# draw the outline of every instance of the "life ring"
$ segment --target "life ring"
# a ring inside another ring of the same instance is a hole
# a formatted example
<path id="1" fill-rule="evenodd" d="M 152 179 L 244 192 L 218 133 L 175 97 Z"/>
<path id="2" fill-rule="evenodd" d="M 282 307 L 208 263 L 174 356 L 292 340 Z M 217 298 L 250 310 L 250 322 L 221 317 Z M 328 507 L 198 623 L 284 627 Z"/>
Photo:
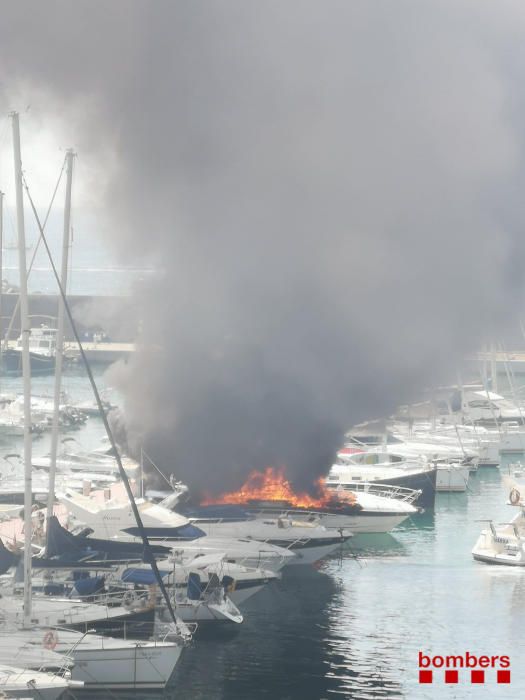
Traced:
<path id="1" fill-rule="evenodd" d="M 512 488 L 510 492 L 509 497 L 510 503 L 513 505 L 517 505 L 520 501 L 520 497 L 521 499 L 520 493 L 516 488 Z"/>
<path id="2" fill-rule="evenodd" d="M 58 636 L 56 632 L 50 629 L 43 637 L 43 645 L 45 649 L 52 650 L 56 648 L 58 641 Z"/>

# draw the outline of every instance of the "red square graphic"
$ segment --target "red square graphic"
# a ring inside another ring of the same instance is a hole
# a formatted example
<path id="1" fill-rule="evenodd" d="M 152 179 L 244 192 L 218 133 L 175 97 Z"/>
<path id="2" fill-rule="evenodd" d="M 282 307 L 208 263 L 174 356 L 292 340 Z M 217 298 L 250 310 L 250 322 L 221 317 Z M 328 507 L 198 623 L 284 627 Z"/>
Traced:
<path id="1" fill-rule="evenodd" d="M 433 674 L 432 670 L 420 670 L 419 673 L 419 683 L 421 683 L 428 684 L 433 682 Z"/>
<path id="2" fill-rule="evenodd" d="M 503 683 L 510 684 L 511 680 L 510 675 L 510 670 L 498 670 L 497 673 L 497 682 L 499 683 Z"/>
<path id="3" fill-rule="evenodd" d="M 485 682 L 485 672 L 482 670 L 472 670 L 471 673 L 471 683 L 475 683 L 482 684 Z"/>
<path id="4" fill-rule="evenodd" d="M 453 684 L 457 684 L 458 682 L 458 671 L 456 670 L 446 670 L 445 673 L 445 683 Z"/>

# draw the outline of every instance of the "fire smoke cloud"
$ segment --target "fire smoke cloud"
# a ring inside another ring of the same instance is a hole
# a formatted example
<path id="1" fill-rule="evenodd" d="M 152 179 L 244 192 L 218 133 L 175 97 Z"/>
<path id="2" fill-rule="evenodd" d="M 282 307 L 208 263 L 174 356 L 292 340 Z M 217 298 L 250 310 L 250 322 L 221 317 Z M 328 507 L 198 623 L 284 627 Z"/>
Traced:
<path id="1" fill-rule="evenodd" d="M 448 2 L 299 0 L 52 2 L 18 2 L 4 8 L 0 32 L 2 87 L 6 95 L 38 88 L 42 109 L 65 112 L 76 126 L 78 150 L 112 163 L 112 178 L 103 200 L 114 218 L 113 243 L 129 258 L 155 264 L 159 272 L 135 300 L 141 323 L 140 351 L 119 376 L 124 393 L 128 433 L 139 436 L 160 466 L 197 488 L 216 491 L 238 487 L 251 469 L 284 464 L 296 486 L 306 488 L 328 467 L 345 429 L 360 419 L 382 415 L 455 364 L 465 352 L 515 320 L 523 290 L 523 110 L 525 10 L 522 3 L 455 0 Z"/>

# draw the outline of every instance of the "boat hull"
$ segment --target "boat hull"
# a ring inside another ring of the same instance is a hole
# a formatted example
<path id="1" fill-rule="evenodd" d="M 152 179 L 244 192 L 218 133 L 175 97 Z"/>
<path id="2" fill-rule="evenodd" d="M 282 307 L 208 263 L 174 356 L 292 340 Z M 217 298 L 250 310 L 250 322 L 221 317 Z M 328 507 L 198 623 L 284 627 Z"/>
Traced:
<path id="1" fill-rule="evenodd" d="M 72 671 L 72 680 L 83 681 L 85 689 L 131 690 L 164 688 L 171 677 L 181 655 L 183 647 L 177 644 L 137 645 L 132 650 L 128 645 L 121 648 L 107 647 L 95 649 L 78 649 L 73 652 L 74 664 Z"/>
<path id="2" fill-rule="evenodd" d="M 55 356 L 41 355 L 30 351 L 30 366 L 32 375 L 47 374 L 52 374 L 55 370 Z M 2 353 L 2 367 L 4 372 L 10 375 L 17 376 L 22 374 L 22 354 L 20 350 L 8 349 Z"/>
<path id="3" fill-rule="evenodd" d="M 289 562 L 288 566 L 310 565 L 340 549 L 343 543 L 342 538 L 337 538 L 337 541 L 332 541 L 322 544 L 300 543 L 296 543 L 289 548 L 296 554 L 296 557 Z M 274 544 L 284 545 L 273 541 Z"/>
<path id="4" fill-rule="evenodd" d="M 356 515 L 344 518 L 344 524 L 336 524 L 325 522 L 321 519 L 321 524 L 329 529 L 336 528 L 343 528 L 348 530 L 354 534 L 379 534 L 389 532 L 411 516 L 405 512 L 397 513 L 378 513 L 368 512 L 360 515 Z"/>
<path id="5" fill-rule="evenodd" d="M 376 511 L 363 509 L 351 515 L 318 511 L 314 513 L 319 520 L 319 524 L 328 530 L 340 532 L 344 530 L 353 534 L 368 534 L 389 532 L 413 514 L 404 510 L 394 511 Z M 296 522 L 309 522 L 313 513 L 307 511 L 303 514 L 298 508 L 289 512 Z M 283 512 L 276 509 L 267 509 L 267 512 L 273 516 L 277 517 Z"/>
<path id="6" fill-rule="evenodd" d="M 468 481 L 470 472 L 468 467 L 458 467 L 450 466 L 448 467 L 438 467 L 436 483 L 436 490 L 439 492 L 463 492 L 467 490 Z"/>
<path id="7" fill-rule="evenodd" d="M 509 555 L 501 554 L 497 554 L 491 555 L 478 552 L 473 552 L 473 558 L 477 561 L 488 564 L 499 565 L 503 565 L 521 567 L 525 566 L 525 560 L 521 558 L 517 558 Z"/>

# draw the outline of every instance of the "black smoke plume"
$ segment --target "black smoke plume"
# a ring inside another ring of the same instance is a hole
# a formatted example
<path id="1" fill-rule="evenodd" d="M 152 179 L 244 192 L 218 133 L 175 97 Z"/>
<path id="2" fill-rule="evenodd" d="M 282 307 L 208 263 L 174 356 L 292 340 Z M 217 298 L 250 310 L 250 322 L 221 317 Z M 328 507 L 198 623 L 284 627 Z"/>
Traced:
<path id="1" fill-rule="evenodd" d="M 307 487 L 327 469 L 346 428 L 360 419 L 382 415 L 454 366 L 466 352 L 515 321 L 523 291 L 523 161 L 525 13 L 520 2 L 449 1 L 231 0 L 24 2 L 5 4 L 0 29 L 1 82 L 6 106 L 18 98 L 51 115 L 57 111 L 74 125 L 77 150 L 112 168 L 110 185 L 99 193 L 112 220 L 110 240 L 124 258 L 155 265 L 158 272 L 136 298 L 134 312 L 140 322 L 139 352 L 119 376 L 124 395 L 127 431 L 142 441 L 157 464 L 200 490 L 218 491 L 238 486 L 251 469 L 284 464 L 296 486 Z"/>

